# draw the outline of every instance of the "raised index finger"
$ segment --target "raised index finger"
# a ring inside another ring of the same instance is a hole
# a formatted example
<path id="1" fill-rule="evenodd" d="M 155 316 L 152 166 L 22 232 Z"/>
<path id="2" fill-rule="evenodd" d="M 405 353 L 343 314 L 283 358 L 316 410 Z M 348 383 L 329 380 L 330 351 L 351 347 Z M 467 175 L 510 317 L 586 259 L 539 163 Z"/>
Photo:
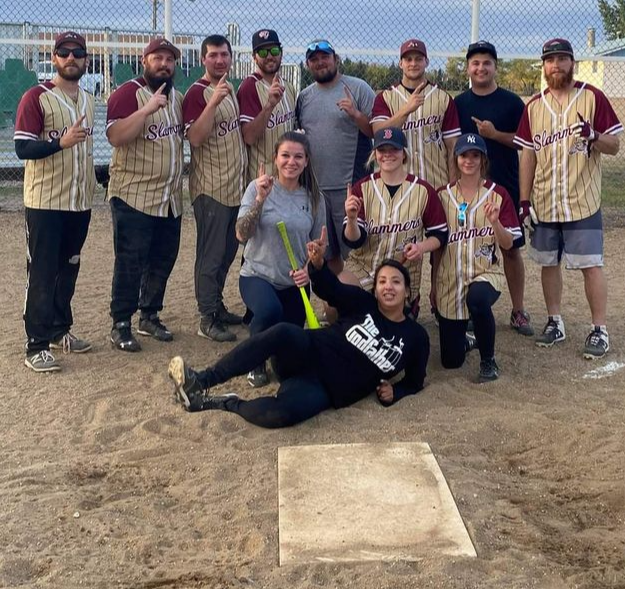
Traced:
<path id="1" fill-rule="evenodd" d="M 265 167 L 264 163 L 261 162 L 259 165 L 258 172 L 258 176 L 259 178 L 265 175 Z"/>
<path id="2" fill-rule="evenodd" d="M 322 225 L 321 234 L 319 240 L 321 243 L 321 244 L 325 245 L 327 242 L 327 230 L 325 224 L 323 227 Z"/>
<path id="3" fill-rule="evenodd" d="M 76 127 L 80 127 L 85 119 L 86 118 L 86 114 L 83 114 L 77 119 L 73 126 Z"/>
<path id="4" fill-rule="evenodd" d="M 347 197 L 348 199 L 350 195 L 351 197 L 352 191 L 352 186 L 351 182 L 348 182 L 347 185 L 347 191 L 346 189 L 347 195 Z"/>
<path id="5" fill-rule="evenodd" d="M 221 78 L 218 83 L 221 84 L 225 83 L 227 79 L 228 73 L 227 71 Z"/>
<path id="6" fill-rule="evenodd" d="M 158 89 L 155 93 L 156 94 L 162 94 L 162 93 L 166 86 L 167 85 L 165 81 Z"/>

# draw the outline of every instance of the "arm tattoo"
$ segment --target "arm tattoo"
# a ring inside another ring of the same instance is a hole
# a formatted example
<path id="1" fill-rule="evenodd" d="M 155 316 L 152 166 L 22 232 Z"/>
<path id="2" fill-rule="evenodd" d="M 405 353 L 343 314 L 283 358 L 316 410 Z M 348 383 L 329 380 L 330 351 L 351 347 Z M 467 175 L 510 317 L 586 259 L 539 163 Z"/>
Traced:
<path id="1" fill-rule="evenodd" d="M 236 222 L 236 231 L 244 242 L 248 241 L 254 234 L 261 214 L 262 213 L 263 203 L 256 200 L 245 215 Z"/>

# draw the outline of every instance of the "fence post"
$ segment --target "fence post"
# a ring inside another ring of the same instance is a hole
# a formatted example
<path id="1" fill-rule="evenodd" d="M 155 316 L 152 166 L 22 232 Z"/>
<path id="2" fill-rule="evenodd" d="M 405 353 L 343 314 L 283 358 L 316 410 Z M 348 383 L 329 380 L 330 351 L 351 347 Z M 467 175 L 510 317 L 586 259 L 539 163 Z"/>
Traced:
<path id="1" fill-rule="evenodd" d="M 172 0 L 164 0 L 164 37 L 173 43 L 173 19 Z"/>
<path id="2" fill-rule="evenodd" d="M 481 0 L 472 0 L 472 7 L 471 30 L 471 43 L 476 43 L 479 39 L 480 3 Z"/>

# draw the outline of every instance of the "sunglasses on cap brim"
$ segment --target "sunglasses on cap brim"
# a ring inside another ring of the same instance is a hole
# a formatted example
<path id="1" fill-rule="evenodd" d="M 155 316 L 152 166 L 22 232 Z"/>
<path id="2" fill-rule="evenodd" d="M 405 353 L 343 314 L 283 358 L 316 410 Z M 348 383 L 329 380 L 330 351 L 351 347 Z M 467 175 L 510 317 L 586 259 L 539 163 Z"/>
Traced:
<path id="1" fill-rule="evenodd" d="M 334 52 L 333 46 L 327 41 L 319 41 L 317 42 L 313 42 L 309 44 L 306 51 L 307 55 L 314 53 L 316 51 L 330 52 Z"/>

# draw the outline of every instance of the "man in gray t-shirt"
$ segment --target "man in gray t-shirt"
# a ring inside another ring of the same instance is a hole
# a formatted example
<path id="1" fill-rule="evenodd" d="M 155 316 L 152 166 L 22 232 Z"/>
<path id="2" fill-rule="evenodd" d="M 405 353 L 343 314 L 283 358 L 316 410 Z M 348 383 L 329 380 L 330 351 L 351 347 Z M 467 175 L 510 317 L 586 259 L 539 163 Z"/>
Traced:
<path id="1" fill-rule="evenodd" d="M 306 56 L 306 64 L 316 82 L 303 90 L 298 97 L 296 108 L 298 126 L 305 131 L 311 146 L 311 160 L 319 185 L 325 196 L 329 214 L 332 218 L 334 228 L 328 227 L 332 258 L 347 257 L 349 249 L 341 240 L 342 225 L 345 215 L 344 206 L 348 183 L 354 183 L 366 174 L 365 163 L 370 153 L 372 132 L 369 122 L 375 94 L 367 83 L 357 78 L 343 75 L 338 72 L 339 59 L 329 41 L 319 40 L 308 45 Z M 342 263 L 332 268 L 340 270 Z"/>

